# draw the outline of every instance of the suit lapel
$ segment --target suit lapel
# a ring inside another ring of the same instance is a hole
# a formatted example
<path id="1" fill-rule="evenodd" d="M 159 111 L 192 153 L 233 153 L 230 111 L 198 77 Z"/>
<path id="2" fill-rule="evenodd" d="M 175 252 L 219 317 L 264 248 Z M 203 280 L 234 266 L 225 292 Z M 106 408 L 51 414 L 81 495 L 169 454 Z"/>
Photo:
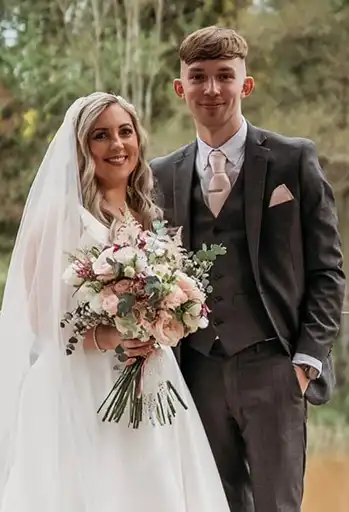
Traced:
<path id="1" fill-rule="evenodd" d="M 260 284 L 260 279 L 258 261 L 260 235 L 263 205 L 265 185 L 268 161 L 270 150 L 263 146 L 267 138 L 265 133 L 248 123 L 248 130 L 246 144 L 244 170 L 244 188 L 245 218 L 248 244 L 250 257 L 253 271 L 257 286 Z"/>
<path id="2" fill-rule="evenodd" d="M 185 248 L 189 249 L 190 243 L 190 206 L 192 183 L 193 175 L 195 166 L 195 162 L 197 143 L 195 142 L 186 146 L 180 158 L 175 163 L 173 188 L 174 192 L 174 221 L 177 226 L 183 226 L 183 244 Z"/>

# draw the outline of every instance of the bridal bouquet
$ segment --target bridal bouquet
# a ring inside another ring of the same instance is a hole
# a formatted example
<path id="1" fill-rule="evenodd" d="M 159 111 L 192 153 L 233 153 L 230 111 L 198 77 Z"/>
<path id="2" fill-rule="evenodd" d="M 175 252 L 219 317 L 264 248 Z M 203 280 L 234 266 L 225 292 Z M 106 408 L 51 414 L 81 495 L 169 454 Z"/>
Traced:
<path id="1" fill-rule="evenodd" d="M 175 404 L 176 400 L 186 409 L 185 404 L 174 386 L 166 377 L 156 381 L 156 386 L 147 386 L 147 380 L 151 381 L 160 368 L 162 346 L 176 346 L 180 340 L 208 324 L 206 298 L 211 289 L 208 279 L 209 272 L 217 256 L 225 254 L 225 248 L 220 245 L 204 246 L 196 253 L 189 253 L 182 247 L 181 230 L 169 230 L 164 222 L 158 221 L 154 222 L 152 231 L 144 230 L 127 209 L 123 221 L 116 232 L 113 244 L 105 247 L 96 246 L 79 251 L 73 255 L 69 255 L 70 263 L 63 276 L 64 281 L 74 288 L 75 308 L 65 314 L 61 322 L 62 328 L 69 324 L 73 333 L 68 342 L 66 349 L 68 355 L 73 353 L 77 343 L 82 341 L 86 332 L 100 324 L 115 326 L 122 339 L 137 339 L 144 342 L 153 341 L 158 349 L 146 358 L 138 357 L 132 365 L 114 366 L 120 373 L 112 389 L 100 407 L 98 413 L 104 410 L 103 420 L 119 422 L 127 408 L 130 423 L 134 428 L 138 427 L 144 415 L 154 424 L 156 420 L 161 424 L 171 423 L 176 413 Z M 116 350 L 121 361 L 120 346 Z"/>

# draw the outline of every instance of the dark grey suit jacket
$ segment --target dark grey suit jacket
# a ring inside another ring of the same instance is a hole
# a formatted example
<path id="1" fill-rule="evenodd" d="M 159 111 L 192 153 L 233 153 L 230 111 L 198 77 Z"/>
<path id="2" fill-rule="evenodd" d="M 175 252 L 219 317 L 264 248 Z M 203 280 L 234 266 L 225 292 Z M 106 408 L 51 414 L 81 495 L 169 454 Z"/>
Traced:
<path id="1" fill-rule="evenodd" d="M 306 396 L 312 404 L 323 404 L 330 398 L 335 382 L 331 352 L 333 343 L 339 330 L 345 283 L 333 193 L 321 170 L 314 144 L 310 140 L 298 138 L 287 138 L 275 133 L 260 129 L 248 124 L 244 169 L 245 218 L 250 258 L 256 285 L 265 308 L 279 338 L 291 356 L 296 352 L 312 356 L 322 361 L 323 369 L 321 377 L 310 384 Z M 151 163 L 162 198 L 165 217 L 172 226 L 183 226 L 184 246 L 190 247 L 190 212 L 191 186 L 195 163 L 197 145 L 195 141 L 167 156 L 154 159 Z M 293 200 L 269 208 L 272 192 L 280 185 L 285 185 L 293 196 Z"/>

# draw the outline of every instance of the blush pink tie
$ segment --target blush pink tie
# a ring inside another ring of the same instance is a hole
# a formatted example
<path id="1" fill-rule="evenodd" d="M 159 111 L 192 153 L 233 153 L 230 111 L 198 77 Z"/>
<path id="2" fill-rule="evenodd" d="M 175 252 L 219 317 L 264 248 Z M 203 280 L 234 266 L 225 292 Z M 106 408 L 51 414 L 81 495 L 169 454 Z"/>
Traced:
<path id="1" fill-rule="evenodd" d="M 209 184 L 208 197 L 208 201 L 209 207 L 214 216 L 218 216 L 225 202 L 231 191 L 232 186 L 226 172 L 226 157 L 220 150 L 215 150 L 210 153 L 208 160 L 212 170 L 213 174 Z"/>

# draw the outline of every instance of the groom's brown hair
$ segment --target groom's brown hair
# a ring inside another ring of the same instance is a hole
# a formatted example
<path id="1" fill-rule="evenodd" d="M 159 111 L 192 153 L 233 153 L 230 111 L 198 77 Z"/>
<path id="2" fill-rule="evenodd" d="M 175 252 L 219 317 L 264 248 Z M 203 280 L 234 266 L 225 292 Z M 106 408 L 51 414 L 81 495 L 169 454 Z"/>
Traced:
<path id="1" fill-rule="evenodd" d="M 179 52 L 180 60 L 189 65 L 196 61 L 222 59 L 231 59 L 238 58 L 245 59 L 248 53 L 248 46 L 246 40 L 233 29 L 225 28 L 220 28 L 216 26 L 210 26 L 196 31 L 188 35 L 183 41 L 180 47 Z"/>

